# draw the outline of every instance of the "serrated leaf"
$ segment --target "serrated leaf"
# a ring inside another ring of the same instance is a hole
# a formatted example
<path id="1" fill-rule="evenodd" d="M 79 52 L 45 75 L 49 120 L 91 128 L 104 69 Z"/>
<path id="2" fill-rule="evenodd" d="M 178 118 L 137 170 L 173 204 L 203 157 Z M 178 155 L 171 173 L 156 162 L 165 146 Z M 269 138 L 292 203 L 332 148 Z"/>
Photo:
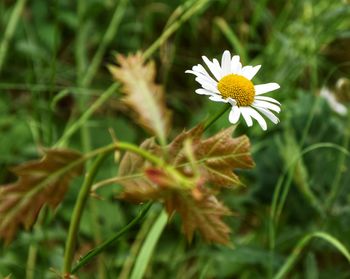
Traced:
<path id="1" fill-rule="evenodd" d="M 136 113 L 135 118 L 137 122 L 153 135 L 157 136 L 161 142 L 165 142 L 166 134 L 170 127 L 170 111 L 166 108 L 163 90 L 161 86 L 155 83 L 156 70 L 154 62 L 152 61 L 146 63 L 141 53 L 137 53 L 137 54 L 126 57 L 122 55 L 116 55 L 116 61 L 121 66 L 109 65 L 109 69 L 115 79 L 123 84 L 122 90 L 125 96 L 122 100 L 126 104 Z"/>
<path id="2" fill-rule="evenodd" d="M 250 155 L 250 143 L 247 136 L 242 136 L 235 138 L 231 138 L 235 127 L 231 127 L 224 130 L 205 140 L 200 140 L 204 129 L 200 126 L 198 126 L 189 131 L 181 133 L 169 146 L 169 152 L 171 155 L 172 161 L 175 166 L 181 166 L 186 164 L 187 160 L 182 148 L 181 147 L 186 140 L 191 139 L 193 148 L 193 153 L 197 163 L 200 167 L 202 173 L 210 183 L 217 187 L 239 185 L 241 183 L 238 177 L 233 171 L 233 169 L 240 168 L 252 168 L 254 163 Z"/>
<path id="3" fill-rule="evenodd" d="M 54 208 L 61 202 L 68 188 L 69 183 L 73 177 L 80 175 L 82 172 L 82 162 L 77 161 L 81 158 L 81 154 L 75 151 L 66 149 L 46 149 L 41 160 L 32 161 L 24 163 L 13 168 L 12 171 L 19 177 L 16 183 L 0 186 L 0 235 L 7 243 L 11 241 L 21 225 L 28 229 L 33 225 L 42 207 L 46 204 Z"/>
<path id="4" fill-rule="evenodd" d="M 209 242 L 215 242 L 225 244 L 229 243 L 229 227 L 223 222 L 222 218 L 230 214 L 230 210 L 217 200 L 212 190 L 205 185 L 209 183 L 215 188 L 219 189 L 223 186 L 238 184 L 239 180 L 238 176 L 232 172 L 234 168 L 251 168 L 254 164 L 250 155 L 250 148 L 249 139 L 244 136 L 232 139 L 233 128 L 227 129 L 207 139 L 202 140 L 203 126 L 198 126 L 191 130 L 182 132 L 163 150 L 152 140 L 147 140 L 140 146 L 156 156 L 166 154 L 163 159 L 169 163 L 187 183 L 185 185 L 165 167 L 153 166 L 137 155 L 127 152 L 122 159 L 119 171 L 119 176 L 131 176 L 135 174 L 135 178 L 120 182 L 124 189 L 120 197 L 132 202 L 144 202 L 150 200 L 157 200 L 163 202 L 169 215 L 178 212 L 182 219 L 182 228 L 188 239 L 191 240 L 195 231 L 198 230 L 204 239 Z"/>
<path id="5" fill-rule="evenodd" d="M 192 194 L 179 192 L 175 193 L 165 201 L 165 206 L 169 214 L 175 210 L 179 213 L 182 219 L 182 228 L 188 240 L 191 241 L 195 230 L 199 231 L 204 240 L 210 243 L 212 242 L 224 244 L 228 244 L 229 240 L 230 228 L 223 222 L 222 217 L 231 215 L 231 211 L 220 202 L 217 199 L 214 195 L 207 192 L 203 188 L 200 193 L 201 197 L 197 198 Z"/>

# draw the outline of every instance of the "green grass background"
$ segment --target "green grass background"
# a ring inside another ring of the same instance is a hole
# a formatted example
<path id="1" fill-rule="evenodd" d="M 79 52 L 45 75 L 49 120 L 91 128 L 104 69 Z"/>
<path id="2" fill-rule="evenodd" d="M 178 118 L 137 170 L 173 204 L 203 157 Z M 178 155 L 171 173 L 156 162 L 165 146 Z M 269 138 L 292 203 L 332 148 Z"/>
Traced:
<path id="1" fill-rule="evenodd" d="M 233 248 L 206 244 L 198 237 L 189 245 L 181 234 L 180 221 L 176 216 L 163 230 L 154 209 L 139 227 L 135 228 L 79 272 L 79 278 L 271 278 L 350 278 L 350 257 L 346 249 L 350 248 L 350 197 L 349 154 L 350 116 L 338 116 L 319 95 L 320 88 L 326 86 L 333 88 L 339 78 L 348 78 L 350 71 L 350 7 L 348 1 L 310 0 L 244 0 L 189 1 L 109 0 L 46 1 L 38 0 L 0 1 L 0 184 L 7 184 L 15 179 L 8 167 L 38 157 L 37 148 L 55 146 L 69 123 L 74 123 L 113 82 L 105 66 L 112 62 L 114 53 L 126 54 L 148 49 L 156 40 L 160 42 L 150 54 L 157 64 L 159 82 L 165 86 L 167 104 L 173 111 L 172 137 L 220 110 L 220 105 L 194 93 L 196 82 L 183 72 L 201 61 L 200 56 L 219 57 L 225 49 L 240 55 L 244 64 L 263 64 L 255 82 L 278 82 L 282 88 L 271 94 L 282 103 L 281 123 L 275 126 L 270 124 L 267 132 L 263 132 L 258 125 L 248 129 L 243 122 L 237 127 L 236 135 L 247 134 L 251 139 L 256 169 L 239 173 L 247 187 L 222 193 L 222 199 L 237 215 L 226 220 L 232 229 Z M 82 180 L 76 178 L 60 207 L 56 211 L 40 215 L 38 225 L 30 232 L 20 232 L 10 246 L 0 246 L 0 277 L 12 274 L 12 278 L 57 278 L 63 264 L 64 245 L 74 203 Z M 83 128 L 66 141 L 69 146 L 83 151 L 111 143 L 110 127 L 121 140 L 139 143 L 148 135 L 133 123 L 132 115 L 119 103 L 120 95 L 117 91 L 109 97 L 90 118 L 83 121 Z M 98 243 L 113 235 L 135 216 L 140 207 L 114 199 L 119 186 L 111 185 L 100 190 L 103 200 L 90 199 L 82 221 L 77 255 L 83 255 Z M 99 180 L 115 176 L 117 167 L 110 157 L 99 173 Z M 230 125 L 226 114 L 211 126 L 206 134 L 212 134 Z M 176 31 L 164 41 L 164 31 L 171 27 Z"/>

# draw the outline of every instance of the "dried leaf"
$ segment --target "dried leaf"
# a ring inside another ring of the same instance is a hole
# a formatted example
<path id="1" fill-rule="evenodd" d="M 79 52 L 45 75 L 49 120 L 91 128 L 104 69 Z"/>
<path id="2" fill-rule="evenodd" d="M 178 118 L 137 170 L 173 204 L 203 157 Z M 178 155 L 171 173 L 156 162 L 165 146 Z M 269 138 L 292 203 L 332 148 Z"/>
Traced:
<path id="1" fill-rule="evenodd" d="M 12 169 L 12 171 L 19 177 L 16 183 L 0 186 L 0 235 L 7 243 L 11 241 L 21 225 L 28 229 L 33 225 L 42 207 L 46 204 L 54 208 L 61 202 L 68 188 L 68 184 L 72 178 L 82 173 L 82 162 L 77 161 L 82 155 L 74 150 L 60 149 L 46 149 L 41 160 L 26 162 Z"/>
<path id="2" fill-rule="evenodd" d="M 126 57 L 122 55 L 116 55 L 116 61 L 121 66 L 109 65 L 109 69 L 115 79 L 123 84 L 122 90 L 125 95 L 123 100 L 136 114 L 135 118 L 137 122 L 152 134 L 157 136 L 162 142 L 164 142 L 166 134 L 170 127 L 170 111 L 166 108 L 163 90 L 161 86 L 155 83 L 155 78 L 156 74 L 155 65 L 153 61 L 145 63 L 141 53 L 137 53 L 137 54 Z"/>
<path id="3" fill-rule="evenodd" d="M 124 189 L 121 198 L 134 202 L 144 202 L 150 200 L 157 200 L 163 202 L 169 215 L 178 212 L 182 219 L 183 230 L 189 240 L 193 237 L 194 231 L 198 230 L 206 241 L 227 244 L 229 240 L 229 227 L 223 222 L 222 218 L 230 214 L 230 210 L 219 202 L 211 189 L 204 185 L 209 182 L 213 186 L 219 189 L 223 186 L 239 184 L 238 176 L 232 172 L 234 168 L 250 168 L 254 165 L 249 152 L 250 146 L 248 138 L 244 136 L 232 139 L 233 128 L 227 129 L 207 139 L 202 140 L 203 126 L 198 126 L 191 130 L 180 134 L 167 146 L 165 159 L 167 159 L 169 165 L 174 167 L 183 178 L 188 182 L 185 187 L 165 168 L 156 167 L 152 166 L 139 156 L 128 152 L 124 156 L 120 164 L 119 176 L 138 175 L 133 179 L 120 182 Z M 158 156 L 162 156 L 161 148 L 152 140 L 146 140 L 141 147 Z M 191 152 L 188 152 L 188 143 L 190 143 Z"/>
<path id="4" fill-rule="evenodd" d="M 223 221 L 221 217 L 231 215 L 230 210 L 219 202 L 214 195 L 202 191 L 200 200 L 193 195 L 185 195 L 178 193 L 172 195 L 172 197 L 166 200 L 165 205 L 169 213 L 176 211 L 179 213 L 183 221 L 182 228 L 188 240 L 191 241 L 195 230 L 198 230 L 203 238 L 208 242 L 212 242 L 224 244 L 229 244 L 229 239 L 230 229 Z"/>
<path id="5" fill-rule="evenodd" d="M 129 180 L 121 181 L 120 184 L 124 186 L 124 190 L 120 197 L 120 198 L 125 199 L 131 202 L 139 203 L 143 202 L 147 200 L 156 200 L 160 198 L 159 193 L 160 195 L 159 187 L 147 179 L 144 175 L 139 175 L 144 173 L 144 169 L 149 165 L 145 160 L 145 159 L 131 152 L 126 152 L 123 157 L 120 164 L 118 174 L 119 177 L 128 176 L 135 174 L 135 178 Z M 153 138 L 151 138 L 144 141 L 140 146 L 142 148 L 147 150 L 152 153 L 159 153 L 159 146 L 157 146 Z"/>
<path id="6" fill-rule="evenodd" d="M 207 181 L 218 187 L 238 185 L 241 183 L 238 177 L 233 171 L 233 169 L 240 168 L 252 168 L 254 165 L 253 161 L 250 155 L 250 143 L 247 136 L 241 136 L 236 138 L 232 138 L 234 127 L 231 127 L 224 130 L 205 140 L 201 140 L 201 136 L 203 132 L 203 128 L 200 125 L 188 131 L 182 133 L 176 137 L 169 147 L 170 158 L 172 158 L 172 163 L 176 166 L 186 166 L 188 161 L 182 148 L 183 145 L 186 140 L 191 139 L 194 157 L 196 158 L 196 162 L 200 167 L 202 174 L 206 177 Z"/>

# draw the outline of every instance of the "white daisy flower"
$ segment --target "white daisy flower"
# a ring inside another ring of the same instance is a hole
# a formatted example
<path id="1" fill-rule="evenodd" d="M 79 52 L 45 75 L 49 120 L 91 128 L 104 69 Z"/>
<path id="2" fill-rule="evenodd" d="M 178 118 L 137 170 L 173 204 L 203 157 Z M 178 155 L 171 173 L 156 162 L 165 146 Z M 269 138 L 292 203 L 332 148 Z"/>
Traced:
<path id="1" fill-rule="evenodd" d="M 324 98 L 327 102 L 332 110 L 339 114 L 339 115 L 346 116 L 347 114 L 347 107 L 341 103 L 337 101 L 337 100 L 333 91 L 332 93 L 328 88 L 324 87 L 322 87 L 320 91 L 320 96 Z"/>
<path id="2" fill-rule="evenodd" d="M 273 112 L 280 113 L 280 103 L 271 97 L 263 96 L 266 93 L 281 88 L 277 83 L 270 83 L 255 85 L 251 80 L 259 70 L 262 65 L 254 66 L 242 66 L 239 55 L 231 56 L 230 52 L 227 50 L 222 54 L 221 65 L 217 59 L 209 60 L 206 56 L 202 56 L 203 60 L 211 72 L 211 76 L 201 64 L 192 67 L 192 70 L 188 70 L 184 73 L 190 73 L 196 76 L 196 81 L 203 87 L 198 89 L 194 92 L 201 95 L 208 95 L 210 100 L 217 102 L 222 102 L 231 104 L 232 108 L 229 115 L 229 121 L 233 124 L 237 123 L 241 114 L 249 127 L 253 125 L 252 117 L 256 120 L 264 131 L 268 128 L 265 119 L 260 115 L 262 114 L 272 121 L 275 125 L 280 121 Z"/>

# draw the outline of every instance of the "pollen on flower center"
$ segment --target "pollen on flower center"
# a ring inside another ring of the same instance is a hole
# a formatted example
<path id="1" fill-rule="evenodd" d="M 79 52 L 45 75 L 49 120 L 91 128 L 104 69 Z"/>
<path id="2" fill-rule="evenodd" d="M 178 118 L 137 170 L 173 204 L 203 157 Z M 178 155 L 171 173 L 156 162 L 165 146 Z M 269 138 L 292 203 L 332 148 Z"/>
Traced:
<path id="1" fill-rule="evenodd" d="M 251 105 L 254 101 L 255 94 L 255 90 L 254 86 L 252 82 L 246 78 L 242 76 L 234 74 L 229 74 L 221 79 L 218 83 L 217 87 L 221 94 L 224 99 L 231 98 L 236 101 L 238 106 L 247 106 Z"/>

